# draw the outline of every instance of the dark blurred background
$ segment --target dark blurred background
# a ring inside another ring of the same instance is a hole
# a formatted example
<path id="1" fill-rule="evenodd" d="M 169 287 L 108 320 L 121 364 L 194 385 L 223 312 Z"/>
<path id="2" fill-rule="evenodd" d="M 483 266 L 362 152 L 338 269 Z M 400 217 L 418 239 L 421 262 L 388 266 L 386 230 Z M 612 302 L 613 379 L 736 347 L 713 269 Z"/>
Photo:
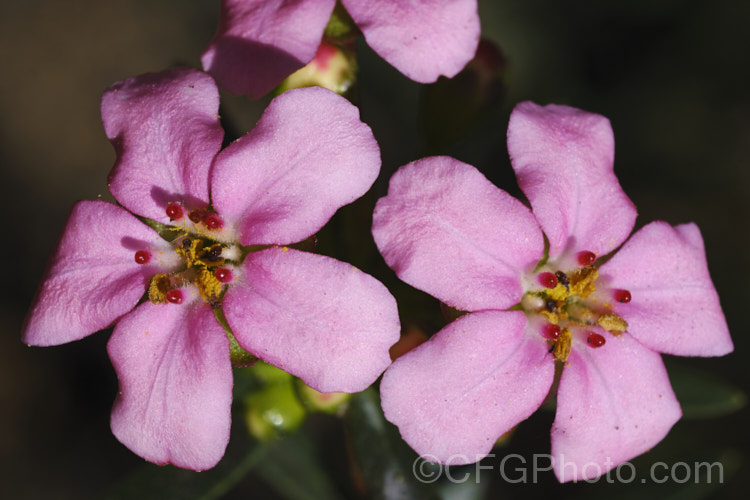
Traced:
<path id="1" fill-rule="evenodd" d="M 674 224 L 695 221 L 703 232 L 711 274 L 719 292 L 737 350 L 726 358 L 676 360 L 683 369 L 711 373 L 748 393 L 748 312 L 750 278 L 748 253 L 750 170 L 750 2 L 732 0 L 702 1 L 651 1 L 479 0 L 483 35 L 500 46 L 508 64 L 500 99 L 465 133 L 431 146 L 421 120 L 426 106 L 434 106 L 425 88 L 406 79 L 359 43 L 361 70 L 356 100 L 382 147 L 384 168 L 367 204 L 383 194 L 388 178 L 397 167 L 426 153 L 448 153 L 473 164 L 504 189 L 517 192 L 505 149 L 505 130 L 512 105 L 523 100 L 566 104 L 603 114 L 611 120 L 616 138 L 615 172 L 639 211 L 638 227 L 657 218 Z M 99 498 L 140 466 L 143 461 L 119 444 L 109 431 L 109 412 L 116 390 L 116 379 L 105 352 L 108 331 L 68 345 L 49 348 L 28 348 L 19 341 L 21 323 L 73 201 L 107 196 L 106 178 L 115 156 L 100 126 L 99 101 L 102 91 L 116 80 L 177 64 L 199 66 L 199 56 L 215 31 L 220 1 L 148 0 L 3 1 L 0 5 L 0 154 L 2 199 L 5 212 L 0 311 L 0 474 L 5 498 Z M 654 453 L 676 450 L 691 459 L 726 461 L 727 484 L 719 489 L 697 486 L 687 497 L 744 498 L 743 486 L 748 473 L 748 408 L 716 419 L 683 419 Z M 221 113 L 236 135 L 249 130 L 267 102 L 224 95 Z M 483 490 L 512 498 L 534 493 L 590 496 L 585 484 L 558 488 L 548 473 L 547 486 L 508 486 L 491 477 Z M 509 446 L 531 453 L 548 453 L 550 413 L 533 417 Z M 260 477 L 250 477 L 233 491 L 233 499 L 249 492 L 261 497 L 275 495 Z M 369 256 L 343 256 L 375 275 L 384 271 L 368 269 Z M 326 244 L 336 254 L 336 241 Z M 401 308 L 405 323 L 412 318 Z"/>

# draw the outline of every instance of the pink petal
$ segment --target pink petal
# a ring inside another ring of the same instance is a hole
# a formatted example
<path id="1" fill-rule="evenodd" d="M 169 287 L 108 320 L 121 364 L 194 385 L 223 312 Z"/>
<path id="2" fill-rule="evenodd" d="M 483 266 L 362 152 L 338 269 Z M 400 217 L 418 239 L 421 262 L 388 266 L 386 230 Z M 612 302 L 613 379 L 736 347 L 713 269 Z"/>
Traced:
<path id="1" fill-rule="evenodd" d="M 358 392 L 370 385 L 390 363 L 389 349 L 399 338 L 400 327 L 395 300 L 381 283 L 350 265 L 327 257 L 283 248 L 270 248 L 248 255 L 243 265 L 244 273 L 241 282 L 229 288 L 223 300 L 223 307 L 228 322 L 238 342 L 247 350 L 265 361 L 301 378 L 309 385 L 322 392 Z"/>
<path id="2" fill-rule="evenodd" d="M 204 69 L 213 75 L 221 87 L 234 94 L 248 94 L 253 98 L 259 98 L 281 83 L 283 79 L 312 60 L 321 42 L 322 36 L 335 4 L 335 0 L 222 0 L 219 30 L 201 58 Z"/>
<path id="3" fill-rule="evenodd" d="M 533 211 L 550 242 L 550 255 L 555 256 L 566 249 L 574 251 L 590 251 L 598 255 L 606 254 L 621 244 L 632 231 L 637 210 L 621 188 L 613 170 L 614 152 L 614 137 L 608 120 L 601 116 L 565 106 L 552 105 L 541 107 L 528 101 L 516 106 L 511 116 L 508 131 L 508 148 L 520 187 L 530 201 Z"/>
<path id="4" fill-rule="evenodd" d="M 374 51 L 409 78 L 422 83 L 432 83 L 441 75 L 451 77 L 458 73 L 475 54 L 480 36 L 480 26 L 476 0 L 424 0 L 417 2 L 401 0 L 342 0 L 343 4 L 364 35 L 367 42 Z"/>
<path id="5" fill-rule="evenodd" d="M 552 453 L 555 473 L 561 482 L 593 478 L 647 451 L 661 441 L 681 415 L 681 410 L 673 392 L 660 355 L 646 348 L 627 334 L 618 337 L 606 336 L 606 344 L 598 348 L 587 347 L 584 342 L 575 342 L 570 356 L 564 368 L 558 392 L 556 418 L 552 428 Z"/>
<path id="6" fill-rule="evenodd" d="M 229 438 L 233 383 L 228 340 L 223 329 L 215 319 L 212 310 L 201 302 L 194 290 L 194 301 L 187 300 L 180 305 L 144 303 L 118 323 L 108 344 L 108 351 L 119 379 L 119 393 L 112 412 L 111 427 L 116 437 L 135 453 L 152 462 L 159 464 L 171 463 L 180 467 L 196 470 L 210 469 L 222 458 Z"/>
<path id="7" fill-rule="evenodd" d="M 143 296 L 151 276 L 167 269 L 176 264 L 176 255 L 158 234 L 122 208 L 103 201 L 83 201 L 74 205 L 58 247 L 49 263 L 47 272 L 32 305 L 23 330 L 23 342 L 32 345 L 45 346 L 61 344 L 79 339 L 111 325 L 121 316 L 132 309 Z M 149 263 L 143 265 L 135 263 L 135 253 L 140 250 L 150 250 L 152 258 Z"/>
<path id="8" fill-rule="evenodd" d="M 673 227 L 664 222 L 653 222 L 635 233 L 613 258 L 600 268 L 600 275 L 615 289 L 625 289 L 631 292 L 632 300 L 626 304 L 616 303 L 616 311 L 629 323 L 628 332 L 651 349 L 669 354 L 689 356 L 720 356 L 733 351 L 733 345 L 717 293 L 709 275 L 702 238 L 698 228 L 694 223 Z"/>
<path id="9" fill-rule="evenodd" d="M 373 217 L 373 237 L 386 262 L 402 280 L 461 310 L 504 309 L 518 302 L 522 296 L 521 275 L 541 258 L 544 244 L 538 225 L 530 211 L 517 200 L 493 185 L 474 167 L 448 157 L 429 157 L 401 167 L 391 179 L 388 195 L 378 201 Z"/>
<path id="10" fill-rule="evenodd" d="M 214 82 L 208 75 L 188 68 L 174 68 L 163 72 L 141 75 L 115 84 L 106 91 L 102 99 L 101 112 L 106 134 L 115 147 L 117 158 L 110 176 L 110 191 L 119 202 L 134 213 L 165 223 L 170 221 L 164 210 L 169 202 L 179 202 L 191 209 L 206 206 L 208 202 L 208 181 L 211 164 L 221 145 L 223 134 L 218 118 L 219 95 Z"/>
<path id="11" fill-rule="evenodd" d="M 398 426 L 404 440 L 425 459 L 446 464 L 475 463 L 489 452 L 499 437 L 535 411 L 547 395 L 554 376 L 554 364 L 547 345 L 538 335 L 526 333 L 526 318 L 522 312 L 485 311 L 466 315 L 448 325 L 430 340 L 397 359 L 386 372 L 381 383 L 382 406 L 387 419 Z"/>
<path id="12" fill-rule="evenodd" d="M 321 228 L 340 207 L 361 197 L 371 186 L 378 174 L 380 166 L 379 148 L 369 127 L 360 121 L 358 109 L 342 97 L 328 90 L 318 87 L 290 90 L 273 100 L 253 130 L 221 152 L 217 159 L 212 178 L 212 201 L 219 213 L 237 223 L 242 244 L 286 244 L 303 240 Z"/>

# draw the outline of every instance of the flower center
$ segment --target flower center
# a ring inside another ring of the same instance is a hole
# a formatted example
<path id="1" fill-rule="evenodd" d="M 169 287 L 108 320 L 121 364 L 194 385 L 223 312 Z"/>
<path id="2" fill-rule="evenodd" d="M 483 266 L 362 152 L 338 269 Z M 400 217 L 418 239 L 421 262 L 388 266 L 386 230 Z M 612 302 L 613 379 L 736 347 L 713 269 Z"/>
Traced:
<path id="1" fill-rule="evenodd" d="M 169 203 L 166 208 L 167 216 L 173 221 L 177 221 L 180 225 L 168 230 L 175 236 L 170 243 L 183 264 L 177 270 L 167 274 L 162 273 L 154 275 L 149 283 L 148 294 L 149 300 L 155 304 L 167 303 L 181 304 L 185 298 L 184 287 L 192 284 L 197 288 L 203 300 L 214 308 L 220 305 L 222 297 L 228 285 L 235 279 L 234 266 L 238 264 L 241 253 L 239 245 L 219 240 L 217 232 L 224 228 L 224 222 L 219 215 L 204 209 L 189 211 L 185 219 L 185 210 L 177 203 Z M 146 250 L 138 250 L 135 255 L 135 261 L 140 264 L 148 263 L 152 254 Z"/>
<path id="2" fill-rule="evenodd" d="M 598 269 L 595 265 L 596 255 L 589 251 L 583 251 L 576 254 L 574 259 L 560 259 L 572 262 L 548 263 L 535 270 L 533 274 L 527 281 L 529 285 L 522 299 L 521 308 L 529 317 L 531 324 L 538 329 L 540 335 L 550 343 L 554 357 L 558 360 L 564 362 L 568 359 L 574 338 L 585 341 L 588 346 L 595 348 L 603 346 L 606 342 L 606 337 L 590 329 L 600 327 L 613 336 L 618 336 L 627 329 L 628 323 L 614 312 L 613 302 L 627 303 L 631 301 L 630 291 L 618 289 L 609 289 L 599 280 Z"/>

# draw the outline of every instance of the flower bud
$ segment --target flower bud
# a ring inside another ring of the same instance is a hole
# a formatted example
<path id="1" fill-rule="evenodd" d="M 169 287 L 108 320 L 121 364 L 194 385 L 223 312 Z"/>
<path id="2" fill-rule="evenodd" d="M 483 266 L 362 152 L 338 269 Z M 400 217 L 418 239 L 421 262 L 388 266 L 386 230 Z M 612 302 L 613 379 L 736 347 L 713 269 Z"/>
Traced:
<path id="1" fill-rule="evenodd" d="M 300 402 L 293 385 L 293 377 L 272 366 L 273 370 L 283 373 L 285 377 L 264 368 L 269 366 L 264 363 L 258 363 L 255 368 L 259 368 L 262 373 L 260 378 L 270 374 L 270 378 L 266 379 L 267 384 L 256 388 L 244 397 L 245 410 L 244 414 L 246 424 L 251 435 L 260 441 L 267 441 L 279 438 L 285 434 L 296 431 L 304 421 L 306 416 L 306 411 Z"/>
<path id="2" fill-rule="evenodd" d="M 346 93 L 354 83 L 356 78 L 356 64 L 353 54 L 353 50 L 346 50 L 337 45 L 323 41 L 312 61 L 285 79 L 277 89 L 279 94 L 289 89 L 316 86 L 323 87 L 342 95 Z"/>
<path id="3" fill-rule="evenodd" d="M 346 407 L 351 395 L 347 393 L 338 392 L 330 393 L 322 393 L 306 385 L 301 380 L 297 379 L 297 392 L 303 404 L 312 412 L 319 412 L 338 415 L 342 414 Z"/>

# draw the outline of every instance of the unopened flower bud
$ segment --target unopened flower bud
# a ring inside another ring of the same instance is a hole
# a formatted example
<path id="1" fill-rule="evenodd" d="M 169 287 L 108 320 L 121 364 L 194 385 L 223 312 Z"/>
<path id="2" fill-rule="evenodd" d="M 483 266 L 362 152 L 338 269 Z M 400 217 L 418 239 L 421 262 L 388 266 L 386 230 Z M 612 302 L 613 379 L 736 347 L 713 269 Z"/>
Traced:
<path id="1" fill-rule="evenodd" d="M 355 82 L 356 64 L 353 54 L 353 50 L 345 50 L 337 45 L 323 41 L 312 61 L 285 79 L 278 89 L 278 94 L 290 89 L 315 86 L 323 87 L 342 95 L 346 93 Z"/>
<path id="2" fill-rule="evenodd" d="M 293 385 L 294 381 L 291 375 L 281 372 L 288 376 L 276 379 L 263 386 L 257 388 L 245 396 L 245 420 L 250 434 L 259 440 L 266 441 L 275 439 L 298 429 L 306 417 L 306 412 L 297 395 Z M 265 372 L 264 367 L 269 365 L 258 363 L 253 369 L 257 368 Z M 271 374 L 269 371 L 263 375 Z"/>
<path id="3" fill-rule="evenodd" d="M 297 392 L 303 404 L 311 411 L 321 412 L 331 414 L 341 414 L 345 408 L 351 396 L 350 394 L 341 392 L 325 393 L 320 392 L 304 384 L 301 380 L 297 380 Z"/>

